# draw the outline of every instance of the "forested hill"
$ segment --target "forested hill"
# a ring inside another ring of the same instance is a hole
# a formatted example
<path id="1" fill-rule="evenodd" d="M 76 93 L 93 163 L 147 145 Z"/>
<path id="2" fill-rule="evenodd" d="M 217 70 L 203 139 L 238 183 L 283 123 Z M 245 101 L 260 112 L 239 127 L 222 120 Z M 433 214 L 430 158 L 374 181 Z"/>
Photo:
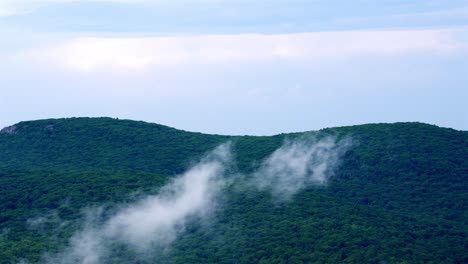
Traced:
<path id="1" fill-rule="evenodd" d="M 128 169 L 148 171 L 154 171 L 165 174 L 172 174 L 181 171 L 183 162 L 212 148 L 228 138 L 224 136 L 207 135 L 183 131 L 161 125 L 127 120 L 120 120 L 108 118 L 72 118 L 70 119 L 53 119 L 28 122 L 22 122 L 3 130 L 0 134 L 0 166 L 11 168 L 68 169 Z"/>
<path id="2" fill-rule="evenodd" d="M 210 221 L 210 229 L 195 221 L 190 224 L 168 250 L 153 259 L 147 256 L 142 259 L 130 249 L 119 248 L 119 253 L 108 259 L 110 263 L 205 263 L 468 263 L 468 215 L 467 211 L 468 191 L 468 132 L 419 123 L 373 124 L 324 129 L 320 131 L 277 135 L 265 137 L 208 135 L 183 131 L 160 125 L 134 121 L 105 118 L 72 118 L 22 122 L 4 129 L 0 133 L 0 263 L 16 263 L 22 260 L 44 263 L 44 255 L 63 251 L 72 235 L 81 228 L 80 220 L 84 217 L 83 208 L 131 201 L 134 193 L 157 193 L 159 188 L 175 175 L 181 173 L 206 152 L 227 141 L 231 141 L 237 168 L 242 172 L 252 170 L 287 140 L 309 136 L 320 138 L 329 135 L 339 138 L 351 137 L 353 145 L 342 157 L 340 165 L 326 186 L 306 188 L 297 193 L 287 204 L 275 205 L 269 192 L 249 190 L 238 192 L 239 187 L 229 187 L 222 207 Z"/>
<path id="3" fill-rule="evenodd" d="M 18 169 L 57 169 L 61 170 L 86 169 L 126 169 L 153 172 L 168 175 L 182 172 L 196 157 L 229 140 L 235 142 L 236 153 L 242 164 L 247 165 L 254 160 L 262 158 L 280 146 L 286 138 L 294 138 L 305 133 L 296 133 L 262 137 L 252 136 L 235 136 L 213 135 L 183 131 L 162 125 L 137 121 L 106 118 L 69 118 L 67 119 L 52 119 L 22 122 L 3 129 L 0 133 L 0 167 Z M 373 151 L 385 151 L 385 156 L 394 150 L 408 155 L 421 154 L 430 154 L 436 151 L 445 151 L 443 156 L 448 158 L 454 147 L 455 153 L 467 145 L 466 139 L 468 132 L 438 127 L 420 123 L 396 123 L 394 124 L 374 124 L 325 129 L 319 131 L 339 135 L 351 135 L 360 143 L 358 148 Z M 318 132 L 305 132 L 313 134 Z"/>

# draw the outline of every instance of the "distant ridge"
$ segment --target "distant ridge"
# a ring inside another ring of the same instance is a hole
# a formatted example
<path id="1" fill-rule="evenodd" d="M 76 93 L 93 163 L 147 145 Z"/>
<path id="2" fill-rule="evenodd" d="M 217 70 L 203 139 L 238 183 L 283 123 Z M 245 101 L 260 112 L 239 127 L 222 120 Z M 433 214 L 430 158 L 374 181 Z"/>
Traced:
<path id="1" fill-rule="evenodd" d="M 3 129 L 0 135 L 0 148 L 4 150 L 0 154 L 0 166 L 13 168 L 23 166 L 42 168 L 45 166 L 51 168 L 58 167 L 72 169 L 76 168 L 75 163 L 79 163 L 81 168 L 96 168 L 133 169 L 168 174 L 179 173 L 188 166 L 191 159 L 204 153 L 219 144 L 228 140 L 235 140 L 239 148 L 247 147 L 255 142 L 266 143 L 265 150 L 258 153 L 265 155 L 281 145 L 284 139 L 312 133 L 336 133 L 340 134 L 349 133 L 366 137 L 366 133 L 389 133 L 398 134 L 400 129 L 407 130 L 416 129 L 415 132 L 427 131 L 427 133 L 441 132 L 458 134 L 462 132 L 417 122 L 407 122 L 388 124 L 370 124 L 323 129 L 319 131 L 300 132 L 267 136 L 232 136 L 205 134 L 196 132 L 190 132 L 154 123 L 104 117 L 98 118 L 78 117 L 80 118 L 47 119 L 32 121 L 24 121 Z M 258 150 L 254 148 L 249 150 L 254 153 Z"/>

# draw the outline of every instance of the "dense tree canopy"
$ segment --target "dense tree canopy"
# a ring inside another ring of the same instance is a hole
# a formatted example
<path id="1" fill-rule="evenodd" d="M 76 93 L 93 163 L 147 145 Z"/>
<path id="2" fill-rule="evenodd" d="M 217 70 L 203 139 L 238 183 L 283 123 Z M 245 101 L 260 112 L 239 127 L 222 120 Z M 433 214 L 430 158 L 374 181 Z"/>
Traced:
<path id="1" fill-rule="evenodd" d="M 392 124 L 374 124 L 326 129 L 305 134 L 317 137 L 332 135 L 337 137 L 352 136 L 354 145 L 343 157 L 339 168 L 326 186 L 312 186 L 298 193 L 289 201 L 278 204 L 273 202 L 270 193 L 231 185 L 226 187 L 223 203 L 207 224 L 194 219 L 169 249 L 141 258 L 129 248 L 121 248 L 109 263 L 268 263 L 468 263 L 467 223 L 468 173 L 468 133 L 419 123 L 396 123 Z M 305 133 L 284 134 L 268 137 L 208 135 L 183 131 L 155 124 L 107 118 L 74 118 L 22 122 L 0 134 L 0 263 L 16 263 L 21 260 L 40 262 L 44 252 L 58 252 L 66 246 L 71 235 L 80 228 L 86 209 L 95 206 L 102 206 L 111 212 L 114 205 L 135 200 L 143 194 L 154 193 L 171 178 L 182 172 L 206 152 L 223 142 L 232 141 L 237 168 L 245 173 L 253 169 L 287 139 L 304 136 Z"/>

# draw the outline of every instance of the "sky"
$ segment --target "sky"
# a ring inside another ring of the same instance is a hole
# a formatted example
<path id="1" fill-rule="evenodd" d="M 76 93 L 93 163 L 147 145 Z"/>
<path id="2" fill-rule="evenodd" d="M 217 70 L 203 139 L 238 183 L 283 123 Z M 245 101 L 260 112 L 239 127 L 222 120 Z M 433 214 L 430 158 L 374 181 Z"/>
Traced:
<path id="1" fill-rule="evenodd" d="M 329 127 L 386 122 L 415 121 L 468 131 L 468 0 L 380 0 L 191 0 L 0 0 L 0 128 L 22 121 L 50 118 L 89 116 L 96 117 L 104 116 L 158 123 L 185 130 L 217 134 L 262 135 L 313 130 Z"/>

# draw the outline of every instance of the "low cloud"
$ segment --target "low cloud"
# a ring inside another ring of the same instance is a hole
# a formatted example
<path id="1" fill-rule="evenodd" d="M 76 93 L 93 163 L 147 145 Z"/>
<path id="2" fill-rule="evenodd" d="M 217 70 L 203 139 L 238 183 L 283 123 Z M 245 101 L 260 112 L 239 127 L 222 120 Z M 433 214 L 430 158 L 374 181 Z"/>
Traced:
<path id="1" fill-rule="evenodd" d="M 264 160 L 256 171 L 248 175 L 241 176 L 230 169 L 233 168 L 230 142 L 218 147 L 185 173 L 177 177 L 162 188 L 158 195 L 151 195 L 136 202 L 122 206 L 114 213 L 107 217 L 103 217 L 106 211 L 102 208 L 87 211 L 83 228 L 70 239 L 68 247 L 63 251 L 54 255 L 49 254 L 43 258 L 46 263 L 69 264 L 73 263 L 92 264 L 102 263 L 117 256 L 113 253 L 116 246 L 122 245 L 140 256 L 155 256 L 155 249 L 162 250 L 167 249 L 184 230 L 186 225 L 194 219 L 207 219 L 218 205 L 219 197 L 224 187 L 230 184 L 236 184 L 240 181 L 246 181 L 248 188 L 264 191 L 271 191 L 275 201 L 289 199 L 297 192 L 310 186 L 319 185 L 325 185 L 336 169 L 343 154 L 348 150 L 352 143 L 350 137 L 338 141 L 334 137 L 316 138 L 305 137 L 287 142 Z M 51 215 L 30 220 L 30 224 L 37 227 L 41 226 L 51 218 L 55 217 Z"/>
<path id="2" fill-rule="evenodd" d="M 59 254 L 46 256 L 44 260 L 48 263 L 70 264 L 74 263 L 95 264 L 104 262 L 111 254 L 112 244 L 119 243 L 129 246 L 136 252 L 144 253 L 149 248 L 157 247 L 163 248 L 172 243 L 179 233 L 183 231 L 186 224 L 192 218 L 203 218 L 210 214 L 216 203 L 216 198 L 224 183 L 224 172 L 230 159 L 230 144 L 225 144 L 218 147 L 198 164 L 163 187 L 158 195 L 151 195 L 134 204 L 127 205 L 106 220 L 102 221 L 102 209 L 88 211 L 85 227 L 71 238 L 69 247 Z"/>
<path id="3" fill-rule="evenodd" d="M 33 218 L 27 220 L 27 224 L 30 229 L 39 231 L 47 229 L 49 226 L 53 226 L 59 223 L 66 224 L 60 218 L 56 210 L 54 210 L 44 215 Z"/>
<path id="4" fill-rule="evenodd" d="M 304 189 L 309 186 L 327 184 L 328 179 L 333 176 L 343 154 L 351 147 L 352 143 L 351 138 L 345 138 L 338 141 L 333 137 L 330 136 L 319 140 L 314 138 L 306 138 L 287 142 L 268 157 L 254 174 L 253 178 L 249 181 L 260 190 L 270 190 L 275 198 L 283 200 L 289 199 L 297 192 Z"/>
<path id="5" fill-rule="evenodd" d="M 202 217 L 209 214 L 212 208 L 215 206 L 216 196 L 224 185 L 224 172 L 227 168 L 230 157 L 230 148 L 228 143 L 217 148 L 200 163 L 162 189 L 159 195 L 147 197 L 135 205 L 132 205 L 122 210 L 108 221 L 105 231 L 106 236 L 115 237 L 123 241 L 127 241 L 137 247 L 144 248 L 151 244 L 158 243 L 164 246 L 174 240 L 175 236 L 179 230 L 183 229 L 188 218 L 193 216 Z"/>

